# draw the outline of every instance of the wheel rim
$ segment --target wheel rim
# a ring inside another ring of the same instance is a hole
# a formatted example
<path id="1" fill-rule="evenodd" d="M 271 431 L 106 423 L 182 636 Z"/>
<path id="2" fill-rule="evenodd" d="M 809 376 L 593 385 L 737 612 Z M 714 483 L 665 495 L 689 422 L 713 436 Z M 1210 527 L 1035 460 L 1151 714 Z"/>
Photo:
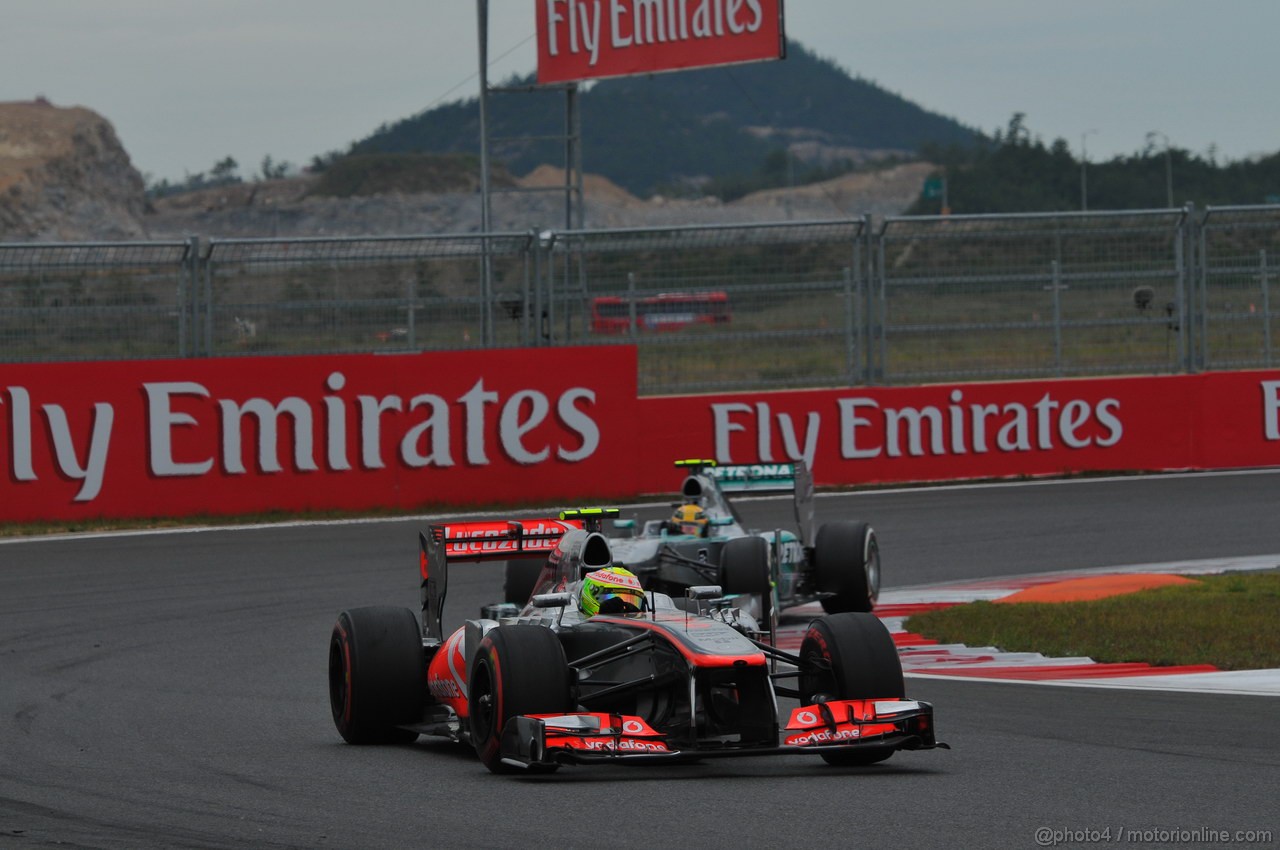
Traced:
<path id="1" fill-rule="evenodd" d="M 830 658 L 822 650 L 817 643 L 806 640 L 802 646 L 798 685 L 802 702 L 812 702 L 814 698 L 823 695 L 830 697 L 835 695 L 838 688 Z"/>
<path id="2" fill-rule="evenodd" d="M 495 723 L 495 710 L 492 677 L 489 665 L 479 661 L 474 679 L 471 685 L 469 696 L 470 703 L 469 708 L 472 721 L 473 734 L 481 741 L 492 736 Z"/>

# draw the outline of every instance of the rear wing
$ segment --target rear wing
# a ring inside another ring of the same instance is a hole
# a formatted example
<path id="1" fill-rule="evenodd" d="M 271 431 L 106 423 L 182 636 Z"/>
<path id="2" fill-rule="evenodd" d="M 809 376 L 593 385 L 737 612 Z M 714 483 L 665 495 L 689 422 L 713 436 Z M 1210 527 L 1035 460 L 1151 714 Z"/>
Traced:
<path id="1" fill-rule="evenodd" d="M 548 518 L 513 521 L 476 521 L 429 526 L 430 539 L 441 546 L 444 557 L 450 561 L 483 561 L 541 556 L 552 551 L 561 537 L 568 531 L 583 528 L 583 521 L 576 519 L 565 520 Z"/>
<path id="2" fill-rule="evenodd" d="M 807 547 L 814 546 L 814 488 L 812 475 L 802 459 L 788 463 L 719 465 L 713 460 L 687 460 L 677 462 L 677 467 L 685 468 L 693 474 L 704 476 L 714 482 L 718 490 L 725 495 L 741 493 L 762 494 L 784 492 L 793 492 L 795 512 L 801 543 Z"/>
<path id="3" fill-rule="evenodd" d="M 567 532 L 578 530 L 599 531 L 604 518 L 618 516 L 618 509 L 591 508 L 561 512 L 558 519 L 547 518 L 512 521 L 478 521 L 431 525 L 426 533 L 419 532 L 422 618 L 425 637 L 442 641 L 442 608 L 447 589 L 447 571 L 450 562 L 461 561 L 474 562 L 547 557 Z"/>
<path id="4" fill-rule="evenodd" d="M 726 493 L 750 492 L 755 493 L 788 492 L 797 489 L 797 478 L 804 469 L 804 462 L 769 464 L 720 465 L 702 468 L 702 473 L 715 480 L 722 491 Z"/>
<path id="5" fill-rule="evenodd" d="M 482 521 L 432 525 L 426 533 L 419 532 L 420 554 L 422 622 L 425 637 L 438 642 L 443 641 L 442 610 L 447 590 L 447 574 L 449 561 L 469 561 L 474 562 L 548 556 L 566 532 L 583 527 L 579 520 L 533 519 L 517 521 Z"/>

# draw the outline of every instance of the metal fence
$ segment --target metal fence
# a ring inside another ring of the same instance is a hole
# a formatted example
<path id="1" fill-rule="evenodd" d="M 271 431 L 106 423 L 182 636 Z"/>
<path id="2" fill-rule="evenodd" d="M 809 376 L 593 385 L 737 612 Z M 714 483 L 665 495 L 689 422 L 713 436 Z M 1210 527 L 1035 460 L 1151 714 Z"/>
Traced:
<path id="1" fill-rule="evenodd" d="M 1280 274 L 1280 206 L 1025 215 L 864 218 L 837 221 L 638 229 L 349 238 L 0 245 L 0 362 L 466 349 L 549 345 L 636 344 L 642 393 L 1190 371 L 1273 366 L 1280 308 L 1272 306 L 1272 284 Z"/>
<path id="2" fill-rule="evenodd" d="M 1185 256 L 1189 219 L 1186 210 L 1047 215 L 899 218 L 887 219 L 877 241 L 878 379 L 891 382 L 1176 371 L 1187 367 L 1187 337 L 1183 329 L 1187 286 Z"/>
<path id="3" fill-rule="evenodd" d="M 197 257 L 191 242 L 0 244 L 0 362 L 173 356 L 191 351 L 189 336 Z"/>
<path id="4" fill-rule="evenodd" d="M 1199 229 L 1199 257 L 1197 297 L 1194 305 L 1198 334 L 1202 342 L 1200 363 L 1204 368 L 1217 369 L 1267 367 L 1275 364 L 1277 357 L 1274 349 L 1280 316 L 1280 304 L 1273 304 L 1272 288 L 1280 276 L 1280 212 L 1277 208 L 1225 207 L 1208 209 Z"/>
<path id="5" fill-rule="evenodd" d="M 530 295 L 531 234 L 491 234 L 372 238 L 221 240 L 209 242 L 202 258 L 202 295 L 193 305 L 193 326 L 199 330 L 190 353 L 211 356 L 242 353 L 269 354 L 351 353 L 384 350 L 446 350 L 476 348 L 486 345 L 515 346 L 528 343 L 532 336 L 525 328 L 500 322 L 488 336 L 484 327 L 499 311 L 522 317 Z M 481 296 L 486 247 L 499 297 L 489 306 Z"/>

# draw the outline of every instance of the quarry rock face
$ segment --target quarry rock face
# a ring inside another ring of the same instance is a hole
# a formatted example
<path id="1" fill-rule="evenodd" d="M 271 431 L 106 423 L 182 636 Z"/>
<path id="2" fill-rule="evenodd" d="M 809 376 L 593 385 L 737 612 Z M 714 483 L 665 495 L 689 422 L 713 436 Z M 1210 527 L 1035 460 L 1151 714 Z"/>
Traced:
<path id="1" fill-rule="evenodd" d="M 138 239 L 147 235 L 142 221 L 146 208 L 144 183 L 107 119 L 84 107 L 57 107 L 43 100 L 0 103 L 0 242 Z"/>
<path id="2" fill-rule="evenodd" d="M 318 176 L 306 173 L 283 179 L 254 180 L 147 199 L 144 181 L 107 120 L 86 107 L 59 107 L 39 99 L 28 102 L 0 103 L 0 242 L 61 242 L 182 239 L 192 235 L 208 238 L 332 237 L 337 236 L 449 234 L 478 233 L 481 220 L 479 192 L 442 187 L 439 191 L 401 192 L 396 187 L 359 197 L 328 197 L 313 192 Z M 928 163 L 910 162 L 801 187 L 763 191 L 727 203 L 713 197 L 693 199 L 635 197 L 598 174 L 584 177 L 583 225 L 588 228 L 651 227 L 814 220 L 901 213 L 917 198 L 923 179 L 935 168 Z M 492 229 L 503 233 L 566 227 L 565 172 L 545 165 L 514 181 L 520 192 L 500 192 L 492 199 Z"/>

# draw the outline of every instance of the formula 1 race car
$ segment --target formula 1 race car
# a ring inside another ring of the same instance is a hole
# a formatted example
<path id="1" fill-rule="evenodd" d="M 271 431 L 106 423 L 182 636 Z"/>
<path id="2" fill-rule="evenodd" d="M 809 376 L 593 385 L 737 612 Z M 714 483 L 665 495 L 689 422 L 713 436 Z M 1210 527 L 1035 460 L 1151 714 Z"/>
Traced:
<path id="1" fill-rule="evenodd" d="M 719 466 L 713 459 L 678 460 L 675 465 L 686 472 L 676 510 L 696 514 L 683 523 L 675 516 L 668 520 L 650 520 L 638 529 L 634 520 L 615 520 L 614 529 L 627 534 L 610 538 L 613 554 L 640 578 L 645 588 L 679 597 L 690 587 L 717 583 L 728 594 L 756 595 L 763 602 L 751 610 L 762 620 L 781 609 L 818 600 L 827 613 L 872 611 L 880 589 L 880 552 L 874 529 L 866 522 L 842 520 L 823 524 L 814 529 L 813 478 L 803 463 Z M 747 530 L 727 495 L 735 493 L 761 494 L 793 492 L 797 530 Z M 506 567 L 506 602 L 521 605 L 527 599 L 538 577 L 538 565 L 513 559 Z M 753 579 L 744 585 L 735 577 Z"/>
<path id="2" fill-rule="evenodd" d="M 891 635 L 873 615 L 854 612 L 825 616 L 810 623 L 797 656 L 777 649 L 762 628 L 742 611 L 723 604 L 719 586 L 693 586 L 679 599 L 635 586 L 632 613 L 583 615 L 580 595 L 598 571 L 614 569 L 615 556 L 596 519 L 438 524 L 421 537 L 422 627 L 411 609 L 369 606 L 341 612 L 329 645 L 329 691 L 333 718 L 340 735 L 350 743 L 411 742 L 423 733 L 471 743 L 489 770 L 549 772 L 566 763 L 620 763 L 673 761 L 749 755 L 815 753 L 834 765 L 866 765 L 886 759 L 896 751 L 946 747 L 935 740 L 932 706 L 905 698 L 901 665 Z M 457 562 L 534 557 L 543 565 L 533 594 L 515 617 L 474 619 L 445 637 L 440 619 L 449 566 Z M 799 701 L 790 711 L 779 707 L 779 697 Z"/>

